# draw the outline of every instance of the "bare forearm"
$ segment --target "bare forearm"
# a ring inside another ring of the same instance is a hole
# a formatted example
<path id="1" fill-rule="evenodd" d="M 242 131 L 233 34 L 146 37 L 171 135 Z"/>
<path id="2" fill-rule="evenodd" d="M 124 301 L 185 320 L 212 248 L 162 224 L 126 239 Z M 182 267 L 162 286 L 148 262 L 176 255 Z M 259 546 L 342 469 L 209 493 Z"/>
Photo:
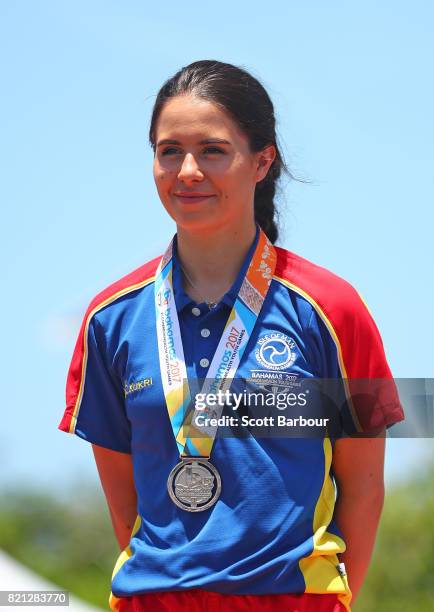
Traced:
<path id="1" fill-rule="evenodd" d="M 122 509 L 118 509 L 117 513 L 108 505 L 115 535 L 121 550 L 125 549 L 129 543 L 132 531 L 137 515 L 137 511 L 136 504 Z"/>
<path id="2" fill-rule="evenodd" d="M 122 551 L 128 545 L 137 515 L 137 495 L 134 482 L 133 467 L 131 455 L 104 448 L 96 445 L 92 445 L 98 471 L 110 514 L 116 538 Z"/>
<path id="3" fill-rule="evenodd" d="M 336 522 L 343 535 L 347 547 L 345 552 L 340 555 L 340 560 L 345 563 L 350 588 L 353 594 L 352 604 L 354 602 L 364 581 L 370 562 L 375 542 L 376 535 L 384 500 L 384 493 L 381 489 L 366 496 L 354 496 L 343 493 L 338 496 L 335 513 Z"/>

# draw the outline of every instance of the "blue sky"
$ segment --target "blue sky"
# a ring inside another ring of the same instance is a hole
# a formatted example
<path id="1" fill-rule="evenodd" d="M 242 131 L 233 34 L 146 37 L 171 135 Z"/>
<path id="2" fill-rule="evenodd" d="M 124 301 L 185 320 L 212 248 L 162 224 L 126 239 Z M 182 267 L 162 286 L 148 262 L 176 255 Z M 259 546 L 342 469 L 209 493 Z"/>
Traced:
<path id="1" fill-rule="evenodd" d="M 217 59 L 243 66 L 262 80 L 274 102 L 284 154 L 294 174 L 311 182 L 286 184 L 281 209 L 285 227 L 280 244 L 350 280 L 367 301 L 381 331 L 392 370 L 397 377 L 433 377 L 433 196 L 434 88 L 432 74 L 434 8 L 431 2 L 298 3 L 279 0 L 267 7 L 261 3 L 162 3 L 94 1 L 57 2 L 44 0 L 0 4 L 1 78 L 2 82 L 0 158 L 3 176 L 0 186 L 3 226 L 1 245 L 5 289 L 1 306 L 3 325 L 1 363 L 3 398 L 0 434 L 0 459 L 4 468 L 0 482 L 33 482 L 56 488 L 97 478 L 89 445 L 56 429 L 64 408 L 64 382 L 80 320 L 90 299 L 103 287 L 162 251 L 175 228 L 162 208 L 152 178 L 152 153 L 147 141 L 148 120 L 160 84 L 182 66 L 199 59 Z M 389 440 L 386 475 L 390 481 L 408 474 L 432 451 L 432 442 Z"/>

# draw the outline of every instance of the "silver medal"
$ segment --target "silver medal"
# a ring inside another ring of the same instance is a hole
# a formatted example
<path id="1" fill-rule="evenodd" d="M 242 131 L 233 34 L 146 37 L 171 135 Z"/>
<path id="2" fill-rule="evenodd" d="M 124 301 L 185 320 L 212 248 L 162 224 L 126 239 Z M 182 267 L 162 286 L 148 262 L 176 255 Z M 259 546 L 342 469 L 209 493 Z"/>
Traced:
<path id="1" fill-rule="evenodd" d="M 167 480 L 167 485 L 169 496 L 176 505 L 184 510 L 191 512 L 196 512 L 205 510 L 215 504 L 221 492 L 221 478 L 216 468 L 209 462 L 205 459 L 199 458 L 185 458 L 172 469 Z"/>

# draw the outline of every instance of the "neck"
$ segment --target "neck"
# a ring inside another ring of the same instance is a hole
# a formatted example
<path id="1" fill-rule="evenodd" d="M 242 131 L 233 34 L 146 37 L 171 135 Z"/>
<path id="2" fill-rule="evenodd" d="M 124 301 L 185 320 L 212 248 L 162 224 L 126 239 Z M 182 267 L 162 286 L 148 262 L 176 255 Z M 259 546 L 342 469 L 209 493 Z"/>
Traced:
<path id="1" fill-rule="evenodd" d="M 256 229 L 254 221 L 244 227 L 231 229 L 222 228 L 213 232 L 212 236 L 195 232 L 189 232 L 183 228 L 177 227 L 177 243 L 179 259 L 188 279 L 184 278 L 184 287 L 191 297 L 198 301 L 204 299 L 213 301 L 219 299 L 230 289 L 236 278 L 255 237 Z"/>

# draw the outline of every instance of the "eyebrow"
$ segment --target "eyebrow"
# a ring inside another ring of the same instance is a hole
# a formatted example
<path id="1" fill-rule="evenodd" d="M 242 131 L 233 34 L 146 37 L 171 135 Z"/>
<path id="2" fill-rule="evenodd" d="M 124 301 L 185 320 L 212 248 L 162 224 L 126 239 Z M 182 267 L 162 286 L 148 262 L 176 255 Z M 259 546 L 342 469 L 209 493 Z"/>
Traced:
<path id="1" fill-rule="evenodd" d="M 231 144 L 230 142 L 224 139 L 216 138 L 212 138 L 208 139 L 205 139 L 200 141 L 198 144 L 202 145 L 209 144 Z M 182 144 L 179 141 L 171 139 L 162 139 L 157 143 L 157 147 L 158 146 L 169 144 L 178 145 Z"/>

